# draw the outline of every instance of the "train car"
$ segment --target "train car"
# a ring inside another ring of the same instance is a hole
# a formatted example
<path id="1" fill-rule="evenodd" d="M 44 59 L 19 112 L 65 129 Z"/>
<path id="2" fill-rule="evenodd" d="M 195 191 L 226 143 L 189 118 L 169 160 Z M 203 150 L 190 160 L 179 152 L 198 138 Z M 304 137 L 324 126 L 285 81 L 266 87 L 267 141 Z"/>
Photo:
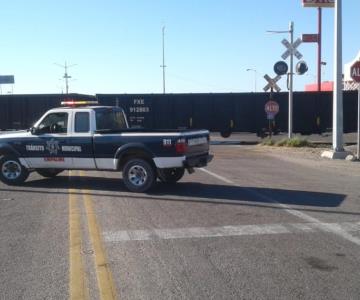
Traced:
<path id="1" fill-rule="evenodd" d="M 224 136 L 228 136 L 233 132 L 249 132 L 261 135 L 269 131 L 269 123 L 265 111 L 265 103 L 270 99 L 278 102 L 280 108 L 279 112 L 271 123 L 273 132 L 286 132 L 288 128 L 288 92 L 281 93 L 275 93 L 271 96 L 267 93 L 250 93 L 170 94 L 96 94 L 98 101 L 102 104 L 123 106 L 128 115 L 131 126 L 165 129 L 166 128 L 203 128 L 219 132 Z M 305 134 L 320 133 L 331 130 L 332 124 L 332 92 L 294 92 L 293 129 L 295 133 Z M 345 91 L 344 96 L 344 132 L 356 132 L 356 91 Z"/>
<path id="2" fill-rule="evenodd" d="M 220 132 L 222 136 L 227 137 L 233 132 L 247 132 L 265 136 L 268 132 L 270 124 L 274 133 L 287 132 L 288 128 L 288 92 L 275 93 L 271 96 L 267 93 L 201 93 L 179 94 L 97 94 L 96 96 L 76 94 L 0 95 L 0 130 L 29 128 L 44 112 L 51 108 L 59 106 L 61 101 L 66 98 L 90 100 L 98 100 L 100 105 L 120 106 L 125 110 L 131 127 L 142 127 L 150 129 L 175 129 L 179 128 L 200 129 L 207 129 L 214 132 Z M 332 124 L 332 92 L 294 92 L 293 127 L 294 132 L 304 134 L 320 133 L 331 130 Z M 357 127 L 357 91 L 347 91 L 343 93 L 344 127 L 344 132 L 355 132 Z M 278 102 L 280 109 L 274 120 L 269 123 L 265 111 L 265 103 L 270 99 Z"/>

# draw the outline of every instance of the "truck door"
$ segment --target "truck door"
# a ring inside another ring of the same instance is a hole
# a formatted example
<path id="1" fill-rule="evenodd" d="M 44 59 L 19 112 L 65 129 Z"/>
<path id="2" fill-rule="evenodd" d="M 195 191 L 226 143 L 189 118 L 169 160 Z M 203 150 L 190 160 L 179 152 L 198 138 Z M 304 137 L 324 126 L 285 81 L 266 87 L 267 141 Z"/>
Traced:
<path id="1" fill-rule="evenodd" d="M 45 116 L 43 120 L 38 125 L 36 135 L 33 135 L 31 139 L 26 143 L 25 148 L 27 158 L 26 158 L 31 168 L 55 168 L 66 169 L 71 167 L 73 161 L 70 155 L 62 151 L 64 146 L 68 144 L 69 112 L 52 112 Z"/>
<path id="2" fill-rule="evenodd" d="M 85 110 L 81 111 L 75 110 L 73 118 L 72 130 L 68 140 L 68 145 L 62 149 L 66 151 L 63 151 L 72 155 L 73 159 L 73 168 L 78 169 L 96 169 L 93 150 L 93 140 L 90 120 L 91 116 L 90 112 Z"/>

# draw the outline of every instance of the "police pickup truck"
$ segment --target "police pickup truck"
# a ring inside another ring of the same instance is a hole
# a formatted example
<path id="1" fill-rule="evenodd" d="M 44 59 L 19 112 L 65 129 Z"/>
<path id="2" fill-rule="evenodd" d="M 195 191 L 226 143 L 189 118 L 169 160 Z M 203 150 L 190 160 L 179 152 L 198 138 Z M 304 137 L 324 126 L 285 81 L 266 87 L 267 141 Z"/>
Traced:
<path id="1" fill-rule="evenodd" d="M 93 170 L 122 171 L 124 184 L 131 192 L 144 192 L 151 188 L 158 177 L 163 182 L 173 183 L 181 179 L 186 168 L 191 174 L 195 167 L 205 167 L 212 157 L 209 153 L 209 132 L 205 130 L 168 130 L 158 131 L 135 128 L 129 128 L 126 116 L 122 108 L 117 107 L 99 106 L 93 101 L 63 101 L 64 107 L 49 110 L 29 130 L 0 135 L 0 180 L 6 184 L 15 185 L 23 183 L 28 177 L 30 172 L 35 171 L 45 177 L 54 177 L 64 170 Z"/>

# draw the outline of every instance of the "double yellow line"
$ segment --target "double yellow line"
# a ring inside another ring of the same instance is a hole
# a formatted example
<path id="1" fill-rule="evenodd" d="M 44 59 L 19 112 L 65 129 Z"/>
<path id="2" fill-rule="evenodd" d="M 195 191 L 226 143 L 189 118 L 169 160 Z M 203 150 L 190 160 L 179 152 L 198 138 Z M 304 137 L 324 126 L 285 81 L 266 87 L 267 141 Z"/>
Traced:
<path id="1" fill-rule="evenodd" d="M 69 284 L 71 300 L 79 299 L 89 299 L 89 292 L 87 286 L 87 281 L 84 263 L 82 248 L 83 241 L 82 237 L 81 216 L 80 207 L 81 203 L 78 199 L 79 190 L 69 189 L 69 241 L 70 253 L 69 257 L 70 265 L 70 280 Z M 92 200 L 91 196 L 81 191 L 87 224 L 87 226 L 94 255 L 94 260 L 98 286 L 101 300 L 116 299 L 116 291 L 111 272 L 103 245 L 101 235 L 101 231 L 97 222 Z"/>

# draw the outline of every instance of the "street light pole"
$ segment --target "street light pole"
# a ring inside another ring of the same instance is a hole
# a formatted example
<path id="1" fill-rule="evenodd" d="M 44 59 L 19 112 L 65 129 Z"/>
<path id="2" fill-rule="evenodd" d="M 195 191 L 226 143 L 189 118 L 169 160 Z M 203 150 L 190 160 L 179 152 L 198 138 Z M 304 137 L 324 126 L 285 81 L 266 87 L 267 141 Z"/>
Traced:
<path id="1" fill-rule="evenodd" d="M 254 91 L 256 94 L 257 90 L 257 71 L 258 70 L 249 68 L 245 70 L 248 71 L 253 71 L 254 73 Z"/>

